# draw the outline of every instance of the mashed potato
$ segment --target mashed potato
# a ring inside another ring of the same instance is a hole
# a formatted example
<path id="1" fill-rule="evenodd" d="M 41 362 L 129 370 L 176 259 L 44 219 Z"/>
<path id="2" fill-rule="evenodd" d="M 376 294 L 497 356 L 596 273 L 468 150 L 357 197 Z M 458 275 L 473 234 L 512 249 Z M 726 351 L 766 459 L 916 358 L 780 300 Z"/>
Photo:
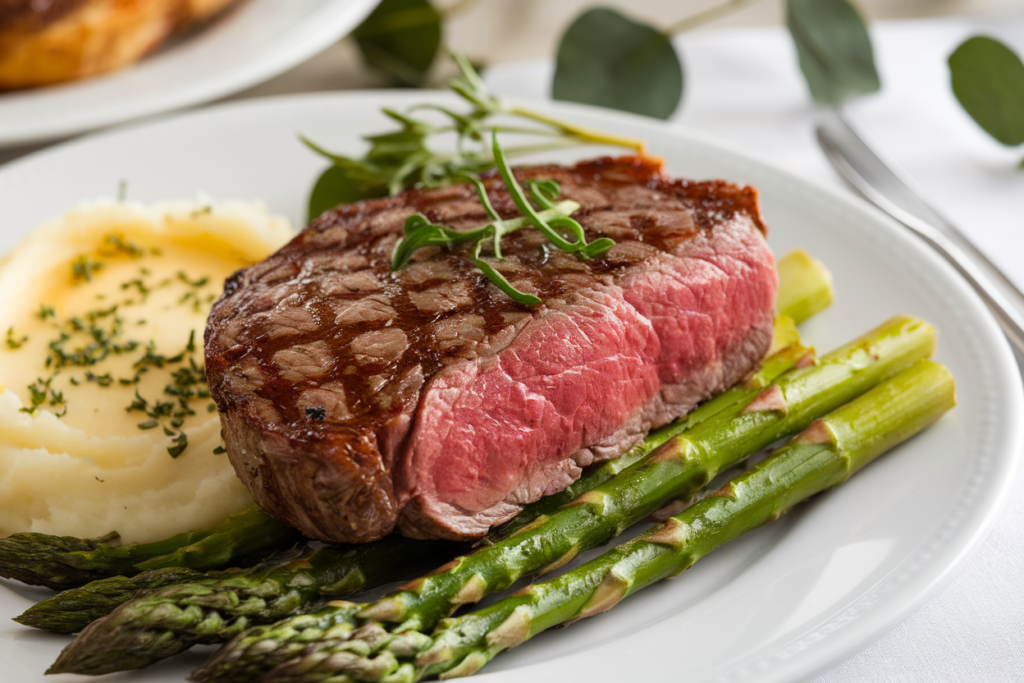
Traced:
<path id="1" fill-rule="evenodd" d="M 104 201 L 85 206 L 32 232 L 0 265 L 0 336 L 0 386 L 0 536 L 24 530 L 89 538 L 117 530 L 126 542 L 145 542 L 213 524 L 252 502 L 221 449 L 219 421 L 202 374 L 202 338 L 209 309 L 228 275 L 269 255 L 292 235 L 284 219 L 270 216 L 262 207 L 239 203 L 176 203 L 148 207 Z"/>

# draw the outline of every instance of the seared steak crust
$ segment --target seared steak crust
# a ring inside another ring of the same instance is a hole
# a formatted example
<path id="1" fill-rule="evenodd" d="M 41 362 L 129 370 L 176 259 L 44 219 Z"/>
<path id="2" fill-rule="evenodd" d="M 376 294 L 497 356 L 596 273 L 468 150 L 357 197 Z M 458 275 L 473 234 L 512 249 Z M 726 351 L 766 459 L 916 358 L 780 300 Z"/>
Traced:
<path id="1" fill-rule="evenodd" d="M 263 508 L 315 538 L 356 543 L 379 538 L 394 529 L 415 537 L 472 538 L 516 514 L 521 505 L 566 487 L 589 463 L 614 457 L 643 438 L 644 433 L 687 412 L 698 402 L 727 387 L 755 367 L 770 343 L 777 280 L 754 190 L 719 182 L 669 180 L 654 160 L 630 157 L 518 170 L 518 177 L 553 178 L 561 183 L 562 196 L 582 204 L 575 215 L 591 240 L 607 235 L 617 242 L 605 257 L 587 263 L 550 246 L 537 230 L 523 230 L 503 238 L 504 260 L 492 262 L 517 289 L 538 295 L 544 303 L 531 309 L 515 303 L 475 270 L 462 251 L 420 250 L 407 268 L 391 274 L 390 255 L 408 216 L 418 212 L 459 230 L 488 221 L 472 187 L 462 185 L 346 205 L 324 214 L 275 255 L 229 278 L 224 295 L 214 306 L 206 332 L 206 367 L 212 394 L 221 413 L 226 448 L 238 474 Z M 503 218 L 519 215 L 499 178 L 485 179 L 492 202 Z"/>

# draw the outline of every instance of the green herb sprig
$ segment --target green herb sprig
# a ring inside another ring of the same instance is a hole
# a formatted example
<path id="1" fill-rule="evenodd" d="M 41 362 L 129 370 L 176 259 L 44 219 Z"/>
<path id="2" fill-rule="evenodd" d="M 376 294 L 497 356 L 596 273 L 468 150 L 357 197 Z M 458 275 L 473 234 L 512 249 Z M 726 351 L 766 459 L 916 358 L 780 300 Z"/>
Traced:
<path id="1" fill-rule="evenodd" d="M 33 416 L 39 407 L 46 405 L 62 408 L 61 412 L 53 414 L 58 418 L 63 417 L 67 412 L 67 406 L 62 391 L 52 389 L 50 385 L 55 375 L 52 375 L 46 379 L 39 378 L 34 382 L 28 386 L 31 405 L 19 409 L 19 412 L 23 412 Z"/>
<path id="2" fill-rule="evenodd" d="M 404 268 L 417 250 L 427 247 L 441 247 L 450 250 L 458 243 L 475 242 L 470 254 L 470 260 L 498 288 L 521 305 L 536 305 L 543 302 L 538 297 L 519 291 L 499 272 L 481 256 L 482 248 L 490 242 L 495 260 L 502 260 L 501 238 L 524 227 L 531 226 L 541 231 L 553 245 L 586 261 L 603 255 L 615 244 L 609 237 L 587 242 L 582 226 L 570 216 L 579 208 L 579 203 L 569 200 L 554 203 L 561 189 L 554 180 L 526 180 L 530 196 L 541 209 L 536 211 L 515 177 L 495 130 L 492 134 L 492 154 L 501 177 L 514 203 L 524 216 L 504 221 L 496 212 L 479 177 L 463 172 L 460 177 L 473 183 L 486 213 L 491 220 L 488 224 L 472 230 L 458 231 L 440 224 L 433 224 L 420 213 L 407 218 L 404 228 L 405 235 L 396 245 L 392 253 L 392 272 Z M 567 239 L 563 234 L 571 235 L 574 239 Z"/>
<path id="3" fill-rule="evenodd" d="M 371 149 L 360 159 L 334 153 L 303 137 L 303 141 L 314 151 L 331 161 L 333 165 L 322 174 L 313 188 L 309 202 L 309 219 L 339 204 L 397 193 L 412 186 L 437 187 L 463 181 L 463 173 L 480 173 L 496 164 L 487 140 L 496 133 L 533 136 L 543 141 L 506 148 L 505 153 L 509 157 L 586 144 L 604 144 L 643 151 L 644 141 L 584 128 L 515 106 L 507 105 L 490 93 L 477 73 L 463 55 L 450 53 L 461 74 L 448 82 L 451 89 L 472 106 L 468 112 L 458 112 L 440 105 L 426 104 L 413 107 L 405 112 L 383 109 L 384 114 L 399 124 L 399 130 L 366 137 Z M 428 139 L 453 134 L 456 145 L 444 151 L 435 151 L 428 146 Z M 493 121 L 498 117 L 530 121 L 529 125 Z M 439 123 L 418 114 L 428 112 L 442 116 Z"/>

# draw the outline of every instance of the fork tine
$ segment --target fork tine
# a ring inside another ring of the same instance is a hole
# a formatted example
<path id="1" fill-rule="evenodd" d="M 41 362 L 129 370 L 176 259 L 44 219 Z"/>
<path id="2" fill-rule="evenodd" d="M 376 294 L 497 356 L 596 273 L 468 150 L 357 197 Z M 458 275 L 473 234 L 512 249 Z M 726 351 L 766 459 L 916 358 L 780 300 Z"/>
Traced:
<path id="1" fill-rule="evenodd" d="M 981 295 L 992 311 L 1015 348 L 1019 360 L 1024 368 L 1024 295 L 1012 281 L 949 222 L 928 205 L 899 174 L 887 165 L 856 132 L 840 111 L 833 111 L 824 116 L 816 131 L 820 146 L 835 169 L 846 182 L 871 203 L 920 236 L 955 266 Z"/>
<path id="2" fill-rule="evenodd" d="M 864 139 L 851 124 L 847 116 L 840 109 L 834 109 L 824 115 L 822 122 L 818 127 L 820 141 L 823 129 L 833 138 L 834 146 L 843 151 L 844 156 L 853 169 L 890 201 L 902 209 L 926 221 L 947 234 L 957 231 L 946 218 L 922 197 L 922 192 L 895 163 L 883 159 Z"/>

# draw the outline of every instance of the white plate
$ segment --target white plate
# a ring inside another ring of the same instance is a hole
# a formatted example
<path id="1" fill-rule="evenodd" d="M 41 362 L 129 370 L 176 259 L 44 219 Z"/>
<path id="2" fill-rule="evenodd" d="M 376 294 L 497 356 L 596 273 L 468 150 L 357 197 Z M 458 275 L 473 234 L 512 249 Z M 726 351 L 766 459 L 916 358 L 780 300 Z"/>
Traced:
<path id="1" fill-rule="evenodd" d="M 242 0 L 206 26 L 171 43 L 139 63 L 109 75 L 38 89 L 0 93 L 0 146 L 32 142 L 66 136 L 144 116 L 201 103 L 237 92 L 279 74 L 321 51 L 359 24 L 376 4 L 378 0 Z"/>
<path id="2" fill-rule="evenodd" d="M 937 425 L 857 475 L 853 480 L 714 553 L 681 577 L 636 594 L 612 612 L 545 635 L 497 659 L 477 678 L 492 682 L 589 680 L 792 681 L 808 678 L 842 661 L 889 630 L 946 580 L 981 537 L 1004 499 L 1021 445 L 1022 388 L 1009 349 L 977 298 L 940 260 L 874 210 L 850 196 L 799 177 L 744 152 L 697 136 L 683 135 L 642 119 L 579 107 L 539 105 L 586 125 L 646 138 L 674 174 L 698 178 L 719 177 L 759 186 L 776 253 L 801 245 L 824 260 L 834 272 L 839 297 L 834 307 L 805 325 L 805 336 L 824 351 L 903 311 L 934 321 L 940 332 L 939 358 L 957 377 L 959 405 Z M 388 127 L 379 106 L 402 107 L 434 95 L 376 92 L 296 97 L 238 103 L 82 139 L 0 168 L 1 250 L 7 250 L 32 226 L 96 195 L 112 195 L 123 178 L 131 199 L 149 201 L 208 193 L 216 197 L 259 198 L 299 223 L 307 194 L 323 163 L 296 141 L 299 131 L 335 150 L 356 154 L 363 148 L 358 135 Z M 0 657 L 13 681 L 36 682 L 68 638 L 33 632 L 0 619 Z M 202 659 L 195 653 L 117 680 L 179 681 Z M 0 615 L 11 617 L 29 606 L 29 591 L 0 589 Z"/>

